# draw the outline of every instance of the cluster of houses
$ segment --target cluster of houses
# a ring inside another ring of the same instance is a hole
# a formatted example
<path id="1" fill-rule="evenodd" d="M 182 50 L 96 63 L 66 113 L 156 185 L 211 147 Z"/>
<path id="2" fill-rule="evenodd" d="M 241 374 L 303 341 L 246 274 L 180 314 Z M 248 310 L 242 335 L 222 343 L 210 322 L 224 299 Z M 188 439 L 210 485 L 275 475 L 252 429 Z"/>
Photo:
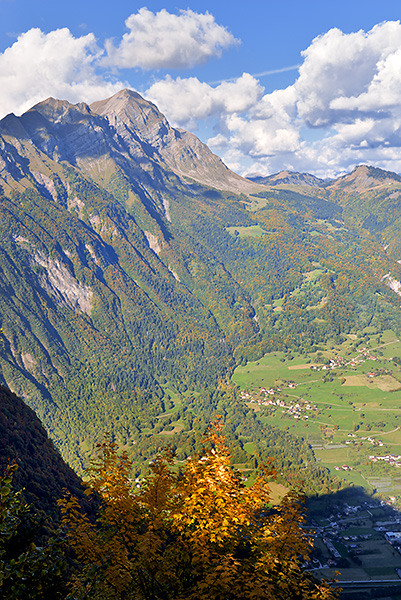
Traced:
<path id="1" fill-rule="evenodd" d="M 369 436 L 365 437 L 361 436 L 358 437 L 354 435 L 356 434 L 349 433 L 348 436 L 349 437 L 357 438 L 357 442 L 359 443 L 365 441 L 366 441 L 370 443 L 375 446 L 380 446 L 380 447 L 384 446 L 384 442 L 381 440 L 376 440 L 376 438 Z M 349 445 L 355 443 L 355 440 L 347 440 L 346 439 L 345 444 Z"/>
<path id="2" fill-rule="evenodd" d="M 280 400 L 273 400 L 272 398 L 278 391 L 278 393 L 283 390 L 279 387 L 275 389 L 273 388 L 267 389 L 262 387 L 257 394 L 256 398 L 249 393 L 243 390 L 240 393 L 240 398 L 248 402 L 255 402 L 259 405 L 263 405 L 266 406 L 270 404 L 274 404 L 278 406 L 285 406 L 284 401 Z"/>
<path id="3" fill-rule="evenodd" d="M 328 550 L 325 557 L 311 559 L 303 566 L 311 570 L 336 566 L 341 556 L 335 544 L 341 542 L 353 556 L 366 554 L 372 551 L 365 549 L 364 543 L 373 538 L 373 533 L 366 532 L 367 523 L 365 519 L 369 519 L 372 529 L 382 535 L 385 540 L 401 553 L 401 517 L 389 505 L 385 500 L 378 502 L 363 502 L 359 505 L 354 506 L 344 503 L 343 507 L 338 512 L 327 517 L 328 522 L 324 527 L 313 520 L 312 524 L 315 534 L 315 538 L 320 538 Z M 387 521 L 376 521 L 374 517 L 374 511 L 379 508 L 385 511 L 390 511 L 386 515 Z M 345 530 L 363 525 L 364 529 L 359 535 L 355 532 L 344 535 Z"/>
<path id="4" fill-rule="evenodd" d="M 345 366 L 347 364 L 344 358 L 340 356 L 337 356 L 331 359 L 330 358 L 329 364 L 319 365 L 311 365 L 311 370 L 324 370 L 333 369 Z"/>
<path id="5" fill-rule="evenodd" d="M 261 406 L 274 406 L 283 408 L 283 413 L 292 416 L 295 420 L 302 419 L 306 420 L 309 418 L 305 411 L 316 411 L 318 410 L 317 406 L 311 404 L 299 397 L 295 403 L 287 400 L 287 404 L 283 399 L 275 397 L 276 392 L 280 393 L 283 389 L 279 387 L 267 389 L 262 387 L 256 397 L 253 397 L 250 393 L 243 390 L 240 393 L 240 397 L 244 400 L 251 403 L 255 403 Z M 296 388 L 296 383 L 291 382 L 287 384 L 290 389 Z"/>
<path id="6" fill-rule="evenodd" d="M 392 465 L 396 467 L 401 467 L 401 455 L 389 454 L 382 456 L 369 456 L 369 459 L 373 462 L 377 462 L 382 461 L 388 464 Z"/>
<path id="7" fill-rule="evenodd" d="M 320 365 L 312 365 L 310 370 L 326 370 L 350 366 L 351 367 L 355 367 L 359 364 L 361 364 L 368 360 L 378 361 L 377 357 L 371 354 L 368 348 L 365 347 L 357 350 L 359 355 L 353 358 L 347 362 L 345 358 L 341 356 L 337 356 L 330 359 L 328 364 Z M 372 377 L 376 375 L 376 373 L 370 373 L 367 375 Z"/>
<path id="8" fill-rule="evenodd" d="M 357 542 L 366 540 L 372 537 L 372 534 L 350 535 L 343 535 L 342 532 L 352 526 L 354 519 L 358 519 L 361 511 L 369 511 L 369 508 L 377 508 L 378 503 L 371 504 L 364 502 L 363 505 L 352 506 L 347 503 L 344 504 L 340 512 L 327 516 L 328 521 L 327 525 L 322 526 L 313 520 L 312 524 L 314 531 L 315 539 L 320 538 L 326 547 L 328 552 L 325 558 L 313 558 L 303 565 L 303 567 L 312 570 L 330 567 L 335 567 L 341 558 L 340 554 L 333 542 L 341 542 L 349 549 L 354 551 L 354 555 L 358 553 L 358 546 Z"/>
<path id="9" fill-rule="evenodd" d="M 248 392 L 244 390 L 240 391 L 240 396 L 243 400 L 256 402 L 261 405 L 266 405 L 272 402 L 272 396 L 283 391 L 282 387 L 271 388 L 267 389 L 262 386 L 257 393 L 257 397 L 256 399 Z M 290 389 L 295 389 L 298 385 L 292 381 L 288 381 L 284 384 Z"/>
<path id="10" fill-rule="evenodd" d="M 367 360 L 371 360 L 375 361 L 379 359 L 375 356 L 370 353 L 370 350 L 365 347 L 361 349 L 358 349 L 359 357 L 352 359 L 346 364 L 350 366 L 355 366 L 358 364 L 364 363 Z"/>

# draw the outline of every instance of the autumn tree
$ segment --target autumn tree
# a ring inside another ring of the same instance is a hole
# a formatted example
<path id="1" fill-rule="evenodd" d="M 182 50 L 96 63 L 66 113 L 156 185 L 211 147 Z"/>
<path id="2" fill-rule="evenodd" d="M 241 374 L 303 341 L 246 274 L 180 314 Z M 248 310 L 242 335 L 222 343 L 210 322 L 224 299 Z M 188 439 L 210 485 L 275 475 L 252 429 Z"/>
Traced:
<path id="1" fill-rule="evenodd" d="M 71 598 L 88 598 L 99 600 L 226 600 L 331 599 L 336 597 L 328 584 L 316 581 L 301 569 L 300 562 L 308 556 L 311 541 L 302 528 L 304 514 L 301 496 L 297 493 L 289 493 L 278 506 L 271 507 L 269 483 L 274 473 L 270 467 L 261 468 L 252 486 L 246 487 L 237 471 L 232 468 L 226 444 L 218 425 L 210 430 L 205 449 L 202 454 L 188 459 L 181 470 L 177 470 L 172 452 L 167 451 L 158 456 L 151 465 L 151 473 L 137 489 L 130 480 L 131 465 L 125 453 L 119 456 L 115 444 L 107 440 L 99 446 L 99 454 L 88 470 L 89 479 L 86 492 L 101 501 L 96 521 L 92 522 L 81 512 L 77 499 L 70 497 L 60 502 L 68 543 L 76 553 L 77 572 L 73 580 Z"/>

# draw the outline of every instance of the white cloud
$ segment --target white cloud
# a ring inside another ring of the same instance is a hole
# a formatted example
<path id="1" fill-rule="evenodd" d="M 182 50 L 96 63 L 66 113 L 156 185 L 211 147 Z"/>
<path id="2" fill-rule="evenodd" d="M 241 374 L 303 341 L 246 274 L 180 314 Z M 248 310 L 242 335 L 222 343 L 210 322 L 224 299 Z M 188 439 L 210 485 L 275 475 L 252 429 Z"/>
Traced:
<path id="1" fill-rule="evenodd" d="M 336 110 L 347 110 L 365 112 L 383 109 L 383 110 L 396 108 L 399 104 L 401 96 L 401 49 L 398 49 L 377 63 L 377 72 L 372 78 L 367 89 L 358 95 L 346 96 L 340 96 L 331 101 L 331 107 Z"/>
<path id="2" fill-rule="evenodd" d="M 355 112 L 374 111 L 389 105 L 386 96 L 389 89 L 396 89 L 399 102 L 401 87 L 399 83 L 400 66 L 401 26 L 398 21 L 378 24 L 368 32 L 361 31 L 349 34 L 345 34 L 338 29 L 334 29 L 315 39 L 303 53 L 304 61 L 300 69 L 300 75 L 294 86 L 298 95 L 297 107 L 299 116 L 312 126 L 325 126 L 342 121 L 349 121 L 355 118 Z M 390 79 L 396 75 L 398 81 L 396 85 Z M 393 95 L 390 103 L 394 101 Z"/>
<path id="3" fill-rule="evenodd" d="M 124 35 L 119 45 L 115 47 L 110 39 L 106 44 L 108 56 L 105 60 L 105 64 L 112 65 L 122 68 L 131 68 L 140 67 L 144 69 L 175 68 L 189 68 L 207 61 L 221 54 L 221 50 L 239 42 L 226 28 L 216 23 L 213 15 L 207 12 L 203 14 L 197 13 L 189 9 L 180 11 L 178 15 L 169 13 L 165 8 L 155 14 L 144 7 L 135 14 L 130 15 L 125 22 L 129 32 Z"/>
<path id="4" fill-rule="evenodd" d="M 294 152 L 299 148 L 300 140 L 297 128 L 292 126 L 287 122 L 282 122 L 278 119 L 272 118 L 263 120 L 261 119 L 255 120 L 242 118 L 236 115 L 226 118 L 226 124 L 230 132 L 234 132 L 230 142 L 250 157 L 273 156 L 281 153 Z"/>
<path id="5" fill-rule="evenodd" d="M 220 151 L 227 150 L 227 149 L 229 145 L 229 141 L 227 137 L 226 137 L 221 133 L 220 133 L 215 136 L 211 138 L 207 141 L 207 145 L 216 152 Z"/>
<path id="6" fill-rule="evenodd" d="M 121 82 L 112 84 L 96 73 L 95 66 L 102 52 L 97 45 L 93 33 L 76 39 L 66 27 L 46 34 L 36 28 L 23 33 L 13 45 L 0 54 L 0 118 L 11 112 L 20 114 L 36 103 L 50 96 L 75 102 L 85 101 L 90 102 L 113 94 L 124 86 Z"/>
<path id="7" fill-rule="evenodd" d="M 209 141 L 224 152 L 228 159 L 236 149 L 236 162 L 246 165 L 249 158 L 254 158 L 253 164 L 241 170 L 266 173 L 285 168 L 309 171 L 324 177 L 334 175 L 363 162 L 401 172 L 401 24 L 397 21 L 380 23 L 367 32 L 361 31 L 349 34 L 333 29 L 315 39 L 302 54 L 304 60 L 299 69 L 299 76 L 292 86 L 267 94 L 241 115 L 221 115 L 227 128 Z M 313 132 L 314 143 L 301 136 L 306 128 Z M 224 144 L 220 135 L 224 133 Z"/>
<path id="8" fill-rule="evenodd" d="M 197 121 L 214 116 L 223 116 L 235 113 L 243 113 L 250 109 L 257 103 L 263 92 L 263 88 L 255 78 L 245 73 L 234 82 L 224 82 L 214 88 L 194 77 L 172 79 L 169 75 L 152 85 L 146 92 L 145 96 L 154 102 L 168 117 L 173 124 L 184 127 L 195 128 Z"/>

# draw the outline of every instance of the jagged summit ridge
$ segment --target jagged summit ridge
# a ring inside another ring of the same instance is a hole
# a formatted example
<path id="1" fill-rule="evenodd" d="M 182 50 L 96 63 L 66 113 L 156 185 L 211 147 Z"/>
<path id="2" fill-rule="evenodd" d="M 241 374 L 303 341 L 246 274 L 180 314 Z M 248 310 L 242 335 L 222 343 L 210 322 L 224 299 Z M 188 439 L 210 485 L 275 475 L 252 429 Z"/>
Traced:
<path id="1" fill-rule="evenodd" d="M 270 186 L 287 185 L 301 185 L 311 187 L 322 187 L 326 185 L 327 181 L 308 173 L 302 173 L 285 170 L 272 175 L 263 177 L 264 176 L 249 176 L 248 179 L 257 183 Z"/>
<path id="2" fill-rule="evenodd" d="M 83 102 L 76 104 L 72 104 L 65 100 L 61 100 L 50 97 L 45 100 L 37 104 L 24 114 L 30 113 L 35 111 L 41 114 L 50 121 L 54 123 L 63 123 L 74 122 L 77 118 L 80 119 L 84 113 L 89 115 L 90 111 L 89 106 Z"/>
<path id="3" fill-rule="evenodd" d="M 204 184 L 221 189 L 236 189 L 241 192 L 252 192 L 256 188 L 245 179 L 234 173 L 195 136 L 189 132 L 171 127 L 166 118 L 153 103 L 148 101 L 132 90 L 124 89 L 108 99 L 91 104 L 91 109 L 98 114 L 104 116 L 126 142 L 130 145 L 135 136 L 149 144 L 150 148 L 159 156 L 160 160 L 178 175 L 191 178 Z"/>
<path id="4" fill-rule="evenodd" d="M 157 108 L 153 103 L 147 101 L 136 92 L 126 89 L 119 92 L 110 98 L 92 103 L 90 107 L 93 112 L 106 118 L 126 140 L 128 131 L 155 147 L 163 145 L 163 139 L 166 135 L 173 136 L 173 130 L 169 125 L 166 118 Z"/>
<path id="5" fill-rule="evenodd" d="M 35 146 L 53 160 L 66 160 L 74 164 L 78 163 L 84 170 L 86 160 L 91 171 L 96 167 L 95 161 L 111 157 L 119 162 L 124 155 L 126 160 L 140 163 L 142 168 L 149 171 L 153 169 L 149 161 L 176 174 L 179 178 L 187 178 L 215 188 L 248 193 L 255 192 L 256 185 L 234 173 L 195 136 L 189 132 L 172 128 L 166 118 L 153 103 L 149 102 L 132 90 L 124 89 L 107 99 L 95 102 L 89 106 L 84 103 L 72 104 L 67 101 L 49 98 L 35 105 L 20 117 L 9 115 L 0 121 L 0 136 L 11 135 L 19 139 L 31 140 Z"/>

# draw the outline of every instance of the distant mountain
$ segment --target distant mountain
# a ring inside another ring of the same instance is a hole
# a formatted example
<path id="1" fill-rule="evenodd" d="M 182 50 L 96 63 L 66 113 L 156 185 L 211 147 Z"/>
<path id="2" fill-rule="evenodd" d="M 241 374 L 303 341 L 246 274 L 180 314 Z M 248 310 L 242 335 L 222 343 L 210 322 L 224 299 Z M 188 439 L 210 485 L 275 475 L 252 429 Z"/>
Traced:
<path id="1" fill-rule="evenodd" d="M 345 190 L 347 194 L 355 191 L 362 192 L 383 186 L 387 186 L 401 183 L 401 176 L 391 172 L 382 170 L 378 168 L 365 165 L 359 165 L 352 172 L 336 179 L 327 186 L 330 190 L 336 191 Z"/>
<path id="2" fill-rule="evenodd" d="M 389 256 L 397 261 L 401 260 L 401 176 L 395 173 L 364 165 L 357 167 L 349 174 L 334 180 L 326 189 L 327 197 L 335 200 L 343 209 L 344 216 L 348 222 L 369 232 L 382 244 Z"/>
<path id="3" fill-rule="evenodd" d="M 324 180 L 310 174 L 286 171 L 282 171 L 278 173 L 268 176 L 251 176 L 247 178 L 254 182 L 268 186 L 289 185 L 301 185 L 313 187 L 324 187 L 329 180 Z"/>
<path id="4" fill-rule="evenodd" d="M 359 227 L 375 235 L 376 240 L 382 244 L 393 258 L 397 261 L 401 259 L 401 239 L 399 234 L 401 229 L 401 212 L 399 199 L 401 198 L 401 175 L 366 165 L 358 165 L 352 172 L 334 179 L 322 180 L 312 175 L 285 171 L 266 177 L 250 177 L 252 181 L 276 190 L 279 186 L 283 194 L 291 190 L 307 196 L 311 194 L 308 188 L 314 188 L 313 197 L 336 203 L 341 208 L 342 216 L 348 224 Z"/>
<path id="5" fill-rule="evenodd" d="M 64 456 L 77 471 L 82 469 L 97 440 L 107 431 L 140 462 L 166 440 L 184 440 L 189 454 L 198 444 L 212 400 L 212 390 L 223 388 L 235 365 L 273 350 L 313 349 L 329 340 L 368 326 L 400 328 L 399 298 L 383 279 L 389 272 L 395 281 L 401 277 L 397 251 L 398 179 L 378 170 L 365 172 L 365 179 L 383 182 L 358 192 L 357 178 L 328 183 L 309 175 L 282 173 L 257 184 L 233 173 L 191 133 L 173 129 L 157 108 L 134 92 L 124 90 L 110 98 L 86 106 L 48 98 L 21 116 L 9 115 L 0 122 L 0 380 L 35 410 Z M 380 198 L 388 213 L 385 225 L 376 199 Z M 231 412 L 229 418 L 233 431 L 239 425 Z M 392 250 L 386 252 L 383 245 L 388 234 Z"/>

